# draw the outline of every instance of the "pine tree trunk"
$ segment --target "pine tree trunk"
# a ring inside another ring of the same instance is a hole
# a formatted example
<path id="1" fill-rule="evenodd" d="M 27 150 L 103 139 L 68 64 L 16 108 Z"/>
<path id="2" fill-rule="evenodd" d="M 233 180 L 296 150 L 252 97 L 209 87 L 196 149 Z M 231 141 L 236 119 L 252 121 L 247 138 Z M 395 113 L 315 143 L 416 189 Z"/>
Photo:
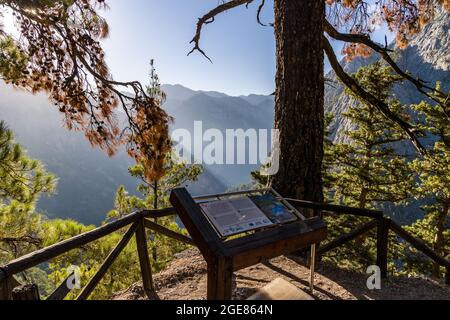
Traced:
<path id="1" fill-rule="evenodd" d="M 358 207 L 362 209 L 365 209 L 367 205 L 368 188 L 363 187 L 359 198 L 359 202 Z"/>
<path id="2" fill-rule="evenodd" d="M 275 126 L 280 132 L 280 147 L 281 151 L 279 172 L 273 179 L 272 184 L 283 196 L 305 200 L 323 202 L 322 177 L 323 145 L 324 133 L 324 56 L 322 43 L 325 1 L 274 0 L 275 16 L 275 28 L 277 58 Z"/>
<path id="3" fill-rule="evenodd" d="M 153 186 L 154 198 L 154 202 L 153 207 L 154 205 L 154 210 L 158 210 L 158 182 L 156 181 Z M 152 249 L 152 257 L 154 262 L 157 263 L 158 259 L 158 253 L 157 248 L 155 245 Z M 158 223 L 158 219 L 154 219 L 154 221 L 157 225 Z M 154 233 L 153 236 L 156 237 L 156 233 Z"/>
<path id="4" fill-rule="evenodd" d="M 449 214 L 450 206 L 449 204 L 445 204 L 443 209 L 438 218 L 437 227 L 436 239 L 434 247 L 434 251 L 441 256 L 444 256 L 445 239 L 444 238 L 445 227 L 447 220 Z M 441 268 L 440 264 L 434 263 L 433 266 L 433 276 L 434 278 L 439 279 L 441 274 L 440 272 Z"/>

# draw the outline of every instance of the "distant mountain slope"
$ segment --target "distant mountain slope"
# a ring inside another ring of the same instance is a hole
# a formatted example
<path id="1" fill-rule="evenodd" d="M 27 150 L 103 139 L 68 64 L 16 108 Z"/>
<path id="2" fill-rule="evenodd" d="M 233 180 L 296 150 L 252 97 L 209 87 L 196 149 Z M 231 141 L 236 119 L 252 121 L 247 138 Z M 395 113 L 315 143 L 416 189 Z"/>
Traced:
<path id="1" fill-rule="evenodd" d="M 0 82 L 0 120 L 4 120 L 15 133 L 17 139 L 28 151 L 30 156 L 42 160 L 50 171 L 59 176 L 58 193 L 54 197 L 40 199 L 38 207 L 52 217 L 72 218 L 87 224 L 98 224 L 104 219 L 107 212 L 112 209 L 115 193 L 119 185 L 125 185 L 130 192 L 135 191 L 137 182 L 128 175 L 128 167 L 134 163 L 123 151 L 110 159 L 102 151 L 92 148 L 81 132 L 71 132 L 62 127 L 62 116 L 54 109 L 45 96 L 41 95 L 34 96 L 26 92 L 14 90 Z M 175 126 L 186 128 L 196 120 L 203 120 L 206 128 L 231 128 L 269 126 L 272 120 L 270 116 L 270 106 L 267 110 L 269 120 L 265 121 L 263 112 L 242 98 L 230 97 L 224 94 L 211 92 L 198 92 L 179 86 L 164 86 L 169 96 L 166 106 L 172 116 L 176 118 Z M 235 185 L 248 182 L 250 173 L 256 166 L 236 166 L 227 169 L 220 166 L 214 166 L 210 168 L 205 168 L 205 172 L 195 184 L 189 186 L 190 191 L 196 195 L 223 192 Z M 264 101 L 266 97 L 261 97 L 257 102 Z"/>
<path id="2" fill-rule="evenodd" d="M 109 158 L 101 151 L 93 149 L 81 133 L 71 132 L 62 127 L 62 121 L 60 116 L 52 107 L 45 96 L 33 96 L 24 92 L 14 91 L 10 88 L 0 83 L 0 119 L 6 121 L 7 125 L 13 130 L 18 141 L 25 146 L 31 156 L 43 161 L 49 170 L 56 174 L 59 178 L 56 197 L 44 198 L 39 202 L 39 208 L 45 211 L 51 216 L 75 218 L 80 221 L 87 223 L 98 223 L 113 206 L 112 200 L 118 185 L 123 184 L 130 190 L 134 190 L 136 183 L 128 175 L 127 168 L 132 162 L 122 153 L 113 158 Z"/>
<path id="3" fill-rule="evenodd" d="M 444 90 L 450 91 L 450 15 L 442 10 L 433 23 L 429 24 L 425 29 L 412 40 L 409 47 L 404 50 L 395 50 L 394 57 L 400 67 L 415 76 L 427 81 L 429 85 L 434 86 L 436 82 L 441 82 Z M 343 133 L 347 130 L 351 130 L 352 126 L 349 120 L 341 115 L 351 107 L 356 102 L 344 94 L 344 88 L 333 71 L 326 76 L 335 83 L 326 87 L 325 96 L 325 110 L 335 115 L 335 120 L 332 126 L 332 137 L 337 142 L 345 142 L 345 137 Z M 417 103 L 425 99 L 412 84 L 406 82 L 395 87 L 393 93 L 402 103 L 407 104 Z M 411 222 L 421 215 L 420 203 L 414 203 L 406 207 L 400 207 L 386 206 L 386 212 L 393 212 L 393 216 L 401 222 Z M 378 55 L 367 58 L 356 58 L 351 63 L 342 62 L 345 70 L 351 74 L 356 72 L 360 67 L 374 63 L 378 59 Z M 402 142 L 395 147 L 400 154 L 411 155 L 416 154 L 411 142 Z M 425 140 L 425 144 L 430 142 Z"/>
<path id="4" fill-rule="evenodd" d="M 167 93 L 167 100 L 164 106 L 168 113 L 175 118 L 172 129 L 186 129 L 192 132 L 196 121 L 202 121 L 204 131 L 214 128 L 220 130 L 224 136 L 227 129 L 265 129 L 269 130 L 273 128 L 274 108 L 274 102 L 273 97 L 257 95 L 234 97 L 215 92 L 195 91 L 185 88 L 179 85 L 165 85 L 161 88 Z M 207 167 L 210 172 L 220 179 L 227 189 L 234 186 L 250 182 L 250 172 L 258 169 L 260 165 L 211 165 Z"/>
<path id="5" fill-rule="evenodd" d="M 436 18 L 434 22 L 425 27 L 423 31 L 414 38 L 407 49 L 403 50 L 396 50 L 393 55 L 400 67 L 415 76 L 426 81 L 432 86 L 437 82 L 441 82 L 446 90 L 450 90 L 450 15 L 442 10 Z M 342 139 L 342 132 L 350 127 L 348 121 L 340 115 L 353 103 L 344 93 L 344 88 L 333 71 L 326 76 L 335 83 L 326 86 L 325 95 L 326 112 L 331 112 L 336 115 L 333 133 L 336 140 Z M 424 99 L 424 96 L 420 94 L 412 84 L 406 82 L 394 89 L 393 94 L 406 104 L 418 103 Z M 360 67 L 374 63 L 378 59 L 378 55 L 367 58 L 357 58 L 348 63 L 344 61 L 342 63 L 346 72 L 351 74 L 356 72 Z"/>

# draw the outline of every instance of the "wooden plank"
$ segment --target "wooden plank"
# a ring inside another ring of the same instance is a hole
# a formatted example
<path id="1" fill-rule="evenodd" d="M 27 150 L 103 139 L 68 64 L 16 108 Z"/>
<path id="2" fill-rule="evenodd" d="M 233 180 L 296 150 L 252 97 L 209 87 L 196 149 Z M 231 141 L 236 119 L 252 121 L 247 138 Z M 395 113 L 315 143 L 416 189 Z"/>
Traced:
<path id="1" fill-rule="evenodd" d="M 422 252 L 437 263 L 446 268 L 450 268 L 450 262 L 445 259 L 429 248 L 427 244 L 421 240 L 417 239 L 405 230 L 399 225 L 393 221 L 391 221 L 391 229 L 398 235 L 409 243 L 418 250 Z"/>
<path id="2" fill-rule="evenodd" d="M 341 236 L 325 245 L 321 246 L 318 251 L 318 255 L 323 255 L 328 252 L 333 250 L 349 242 L 370 231 L 376 227 L 378 226 L 377 220 L 373 220 L 361 226 L 349 233 Z"/>
<path id="3" fill-rule="evenodd" d="M 89 232 L 85 233 L 32 253 L 9 263 L 1 269 L 5 272 L 5 276 L 14 275 L 19 273 L 55 258 L 65 253 L 102 238 L 131 224 L 141 217 L 141 213 L 136 213 L 107 224 Z M 0 272 L 0 280 L 2 279 L 2 275 Z"/>
<path id="4" fill-rule="evenodd" d="M 211 301 L 228 301 L 232 299 L 232 285 L 233 271 L 232 260 L 229 258 L 218 258 L 217 260 L 211 261 L 208 265 L 207 297 Z"/>
<path id="5" fill-rule="evenodd" d="M 341 206 L 322 203 L 316 203 L 312 202 L 293 199 L 286 199 L 286 201 L 290 202 L 294 207 L 299 208 L 304 208 L 332 212 L 342 214 L 349 214 L 357 216 L 367 217 L 374 218 L 378 219 L 383 217 L 384 213 L 381 211 L 362 209 L 358 208 Z"/>
<path id="6" fill-rule="evenodd" d="M 13 281 L 12 277 L 5 277 L 1 280 L 0 281 L 0 300 L 12 300 Z"/>
<path id="7" fill-rule="evenodd" d="M 144 223 L 145 227 L 168 237 L 179 241 L 192 246 L 196 246 L 195 245 L 192 239 L 183 235 L 166 228 L 146 219 L 144 219 Z"/>
<path id="8" fill-rule="evenodd" d="M 385 279 L 388 277 L 388 248 L 389 240 L 390 220 L 383 218 L 377 221 L 377 260 L 376 262 L 381 271 L 381 277 Z"/>
<path id="9" fill-rule="evenodd" d="M 277 278 L 272 282 L 268 285 L 261 289 L 260 289 L 253 295 L 246 300 L 255 301 L 299 301 L 303 300 L 307 301 L 311 301 L 315 300 L 314 298 L 294 285 L 287 281 L 281 278 Z"/>
<path id="10" fill-rule="evenodd" d="M 67 286 L 68 281 L 74 276 L 74 273 L 71 273 L 59 286 L 46 300 L 51 301 L 60 301 L 64 300 L 67 296 L 72 290 Z"/>
<path id="11" fill-rule="evenodd" d="M 16 301 L 38 301 L 40 300 L 40 296 L 38 286 L 34 284 L 29 284 L 31 285 L 25 285 L 14 288 L 12 292 L 12 299 Z"/>
<path id="12" fill-rule="evenodd" d="M 234 192 L 217 194 L 205 195 L 193 197 L 194 200 L 198 201 L 216 199 L 226 197 L 241 195 L 245 195 L 261 193 L 265 193 L 271 190 L 266 188 L 264 189 L 251 190 L 243 191 L 238 191 Z"/>
<path id="13" fill-rule="evenodd" d="M 177 214 L 174 208 L 166 208 L 168 209 L 154 210 L 146 210 L 142 211 L 142 216 L 146 218 L 155 219 L 173 216 Z"/>
<path id="14" fill-rule="evenodd" d="M 139 223 L 134 223 L 128 230 L 117 245 L 108 256 L 100 267 L 97 272 L 77 297 L 77 300 L 84 300 L 88 299 L 90 295 L 104 276 L 110 267 L 129 242 L 136 230 Z"/>
<path id="15" fill-rule="evenodd" d="M 217 234 L 201 210 L 199 206 L 190 195 L 185 188 L 173 190 L 170 197 L 170 201 L 176 210 L 181 220 L 191 236 L 194 242 L 208 263 L 208 261 L 216 256 L 221 255 L 222 249 L 222 241 Z"/>
<path id="16" fill-rule="evenodd" d="M 139 260 L 142 277 L 143 283 L 143 287 L 146 293 L 149 298 L 153 296 L 155 292 L 155 288 L 154 286 L 150 262 L 148 252 L 147 242 L 145 228 L 144 224 L 142 219 L 139 223 L 136 229 L 136 241 Z"/>
<path id="17" fill-rule="evenodd" d="M 311 294 L 314 294 L 315 282 L 316 262 L 317 254 L 316 256 L 317 250 L 317 246 L 316 244 L 312 244 L 311 246 L 310 253 L 310 259 L 309 257 L 310 263 L 310 290 Z"/>
<path id="18" fill-rule="evenodd" d="M 225 256 L 233 257 L 233 270 L 237 271 L 281 255 L 288 254 L 322 241 L 327 238 L 327 231 L 325 223 L 320 219 L 316 217 L 307 220 L 282 226 L 264 231 L 255 233 L 249 236 L 229 241 L 224 244 Z"/>
<path id="19" fill-rule="evenodd" d="M 207 263 L 207 300 L 216 300 L 217 284 L 217 280 L 219 276 L 218 273 L 217 265 L 217 261 L 210 259 Z"/>

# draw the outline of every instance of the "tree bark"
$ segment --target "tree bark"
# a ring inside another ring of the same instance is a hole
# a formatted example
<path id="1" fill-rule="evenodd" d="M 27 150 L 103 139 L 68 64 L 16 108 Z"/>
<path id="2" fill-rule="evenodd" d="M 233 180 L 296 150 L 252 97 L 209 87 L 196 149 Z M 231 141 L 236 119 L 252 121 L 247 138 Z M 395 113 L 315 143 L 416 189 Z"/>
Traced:
<path id="1" fill-rule="evenodd" d="M 153 185 L 154 198 L 154 202 L 153 207 L 154 205 L 154 210 L 157 210 L 158 208 L 158 181 L 155 181 Z M 157 247 L 155 246 L 153 246 L 152 251 L 152 257 L 154 262 L 157 263 L 158 261 L 158 254 Z M 157 225 L 158 223 L 158 219 L 154 219 L 154 221 Z M 156 238 L 156 233 L 152 232 L 154 238 L 155 236 Z"/>
<path id="2" fill-rule="evenodd" d="M 324 133 L 324 59 L 322 39 L 325 10 L 325 1 L 321 0 L 308 1 L 288 0 L 274 0 L 276 49 L 277 61 L 276 88 L 275 127 L 280 133 L 280 165 L 278 174 L 272 179 L 272 186 L 284 196 L 303 200 L 323 202 L 322 177 L 323 145 Z"/>
<path id="3" fill-rule="evenodd" d="M 450 204 L 445 203 L 442 211 L 438 217 L 437 226 L 436 238 L 434 246 L 434 250 L 439 256 L 444 256 L 445 240 L 444 235 L 447 219 L 449 215 Z M 437 263 L 433 263 L 433 278 L 439 279 L 441 275 L 441 265 Z"/>

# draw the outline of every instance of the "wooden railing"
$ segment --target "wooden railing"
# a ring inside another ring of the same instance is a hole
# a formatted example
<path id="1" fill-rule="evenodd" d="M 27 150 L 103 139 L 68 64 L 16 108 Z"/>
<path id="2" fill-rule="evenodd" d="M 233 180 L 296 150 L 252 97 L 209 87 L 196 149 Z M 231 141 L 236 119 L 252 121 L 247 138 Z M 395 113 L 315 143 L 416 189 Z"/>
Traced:
<path id="1" fill-rule="evenodd" d="M 384 212 L 380 211 L 346 207 L 327 204 L 309 202 L 292 199 L 287 199 L 291 204 L 300 209 L 303 208 L 317 210 L 334 214 L 344 214 L 370 218 L 372 219 L 369 223 L 364 224 L 347 234 L 345 234 L 320 247 L 317 252 L 319 256 L 323 255 L 377 228 L 377 253 L 376 264 L 381 270 L 382 277 L 385 278 L 388 276 L 388 261 L 389 239 L 389 232 L 391 231 L 404 240 L 416 249 L 427 256 L 436 263 L 446 269 L 445 283 L 450 286 L 450 262 L 436 253 L 425 243 L 421 240 L 417 239 L 398 224 L 392 220 L 384 216 Z"/>
<path id="2" fill-rule="evenodd" d="M 147 240 L 145 234 L 145 229 L 149 229 L 188 244 L 193 245 L 192 240 L 188 237 L 156 224 L 148 219 L 153 219 L 177 215 L 173 209 L 165 209 L 167 210 L 145 211 L 134 213 L 122 218 L 104 225 L 96 229 L 35 252 L 15 260 L 0 268 L 0 300 L 10 300 L 13 298 L 13 290 L 19 285 L 13 276 L 56 258 L 70 251 L 84 246 L 92 242 L 96 241 L 117 231 L 127 227 L 129 228 L 116 246 L 107 257 L 97 272 L 79 294 L 76 300 L 86 300 L 97 286 L 110 267 L 135 234 L 143 286 L 146 293 L 150 298 L 156 297 L 147 245 Z M 63 300 L 71 291 L 67 286 L 67 279 L 48 298 L 48 300 Z M 24 292 L 15 292 L 14 299 L 29 299 L 30 293 L 29 287 L 25 286 Z M 34 294 L 34 299 L 40 298 Z"/>
<path id="3" fill-rule="evenodd" d="M 149 220 L 176 215 L 174 209 L 137 212 L 102 226 L 96 229 L 35 252 L 15 260 L 0 268 L 0 300 L 24 299 L 40 299 L 35 286 L 20 287 L 14 276 L 34 267 L 58 257 L 72 250 L 77 249 L 127 227 L 127 231 L 116 246 L 107 257 L 97 272 L 82 290 L 76 299 L 81 300 L 88 299 L 115 260 L 127 245 L 133 236 L 136 236 L 137 249 L 144 289 L 149 298 L 157 298 L 154 286 L 145 233 L 146 228 L 166 236 L 190 245 L 195 246 L 191 238 L 168 229 Z M 440 265 L 446 268 L 446 283 L 450 285 L 450 262 L 437 254 L 423 242 L 415 238 L 393 221 L 384 217 L 383 212 L 310 202 L 291 199 L 287 199 L 291 204 L 300 209 L 309 209 L 317 211 L 324 211 L 336 214 L 347 214 L 371 218 L 372 220 L 349 233 L 341 236 L 319 248 L 318 254 L 322 255 L 355 239 L 368 232 L 377 228 L 377 259 L 376 264 L 380 267 L 383 278 L 388 276 L 388 237 L 391 230 L 424 254 Z M 46 299 L 51 300 L 63 300 L 71 291 L 67 286 L 66 280 Z M 13 290 L 18 288 L 24 288 L 23 292 Z"/>

